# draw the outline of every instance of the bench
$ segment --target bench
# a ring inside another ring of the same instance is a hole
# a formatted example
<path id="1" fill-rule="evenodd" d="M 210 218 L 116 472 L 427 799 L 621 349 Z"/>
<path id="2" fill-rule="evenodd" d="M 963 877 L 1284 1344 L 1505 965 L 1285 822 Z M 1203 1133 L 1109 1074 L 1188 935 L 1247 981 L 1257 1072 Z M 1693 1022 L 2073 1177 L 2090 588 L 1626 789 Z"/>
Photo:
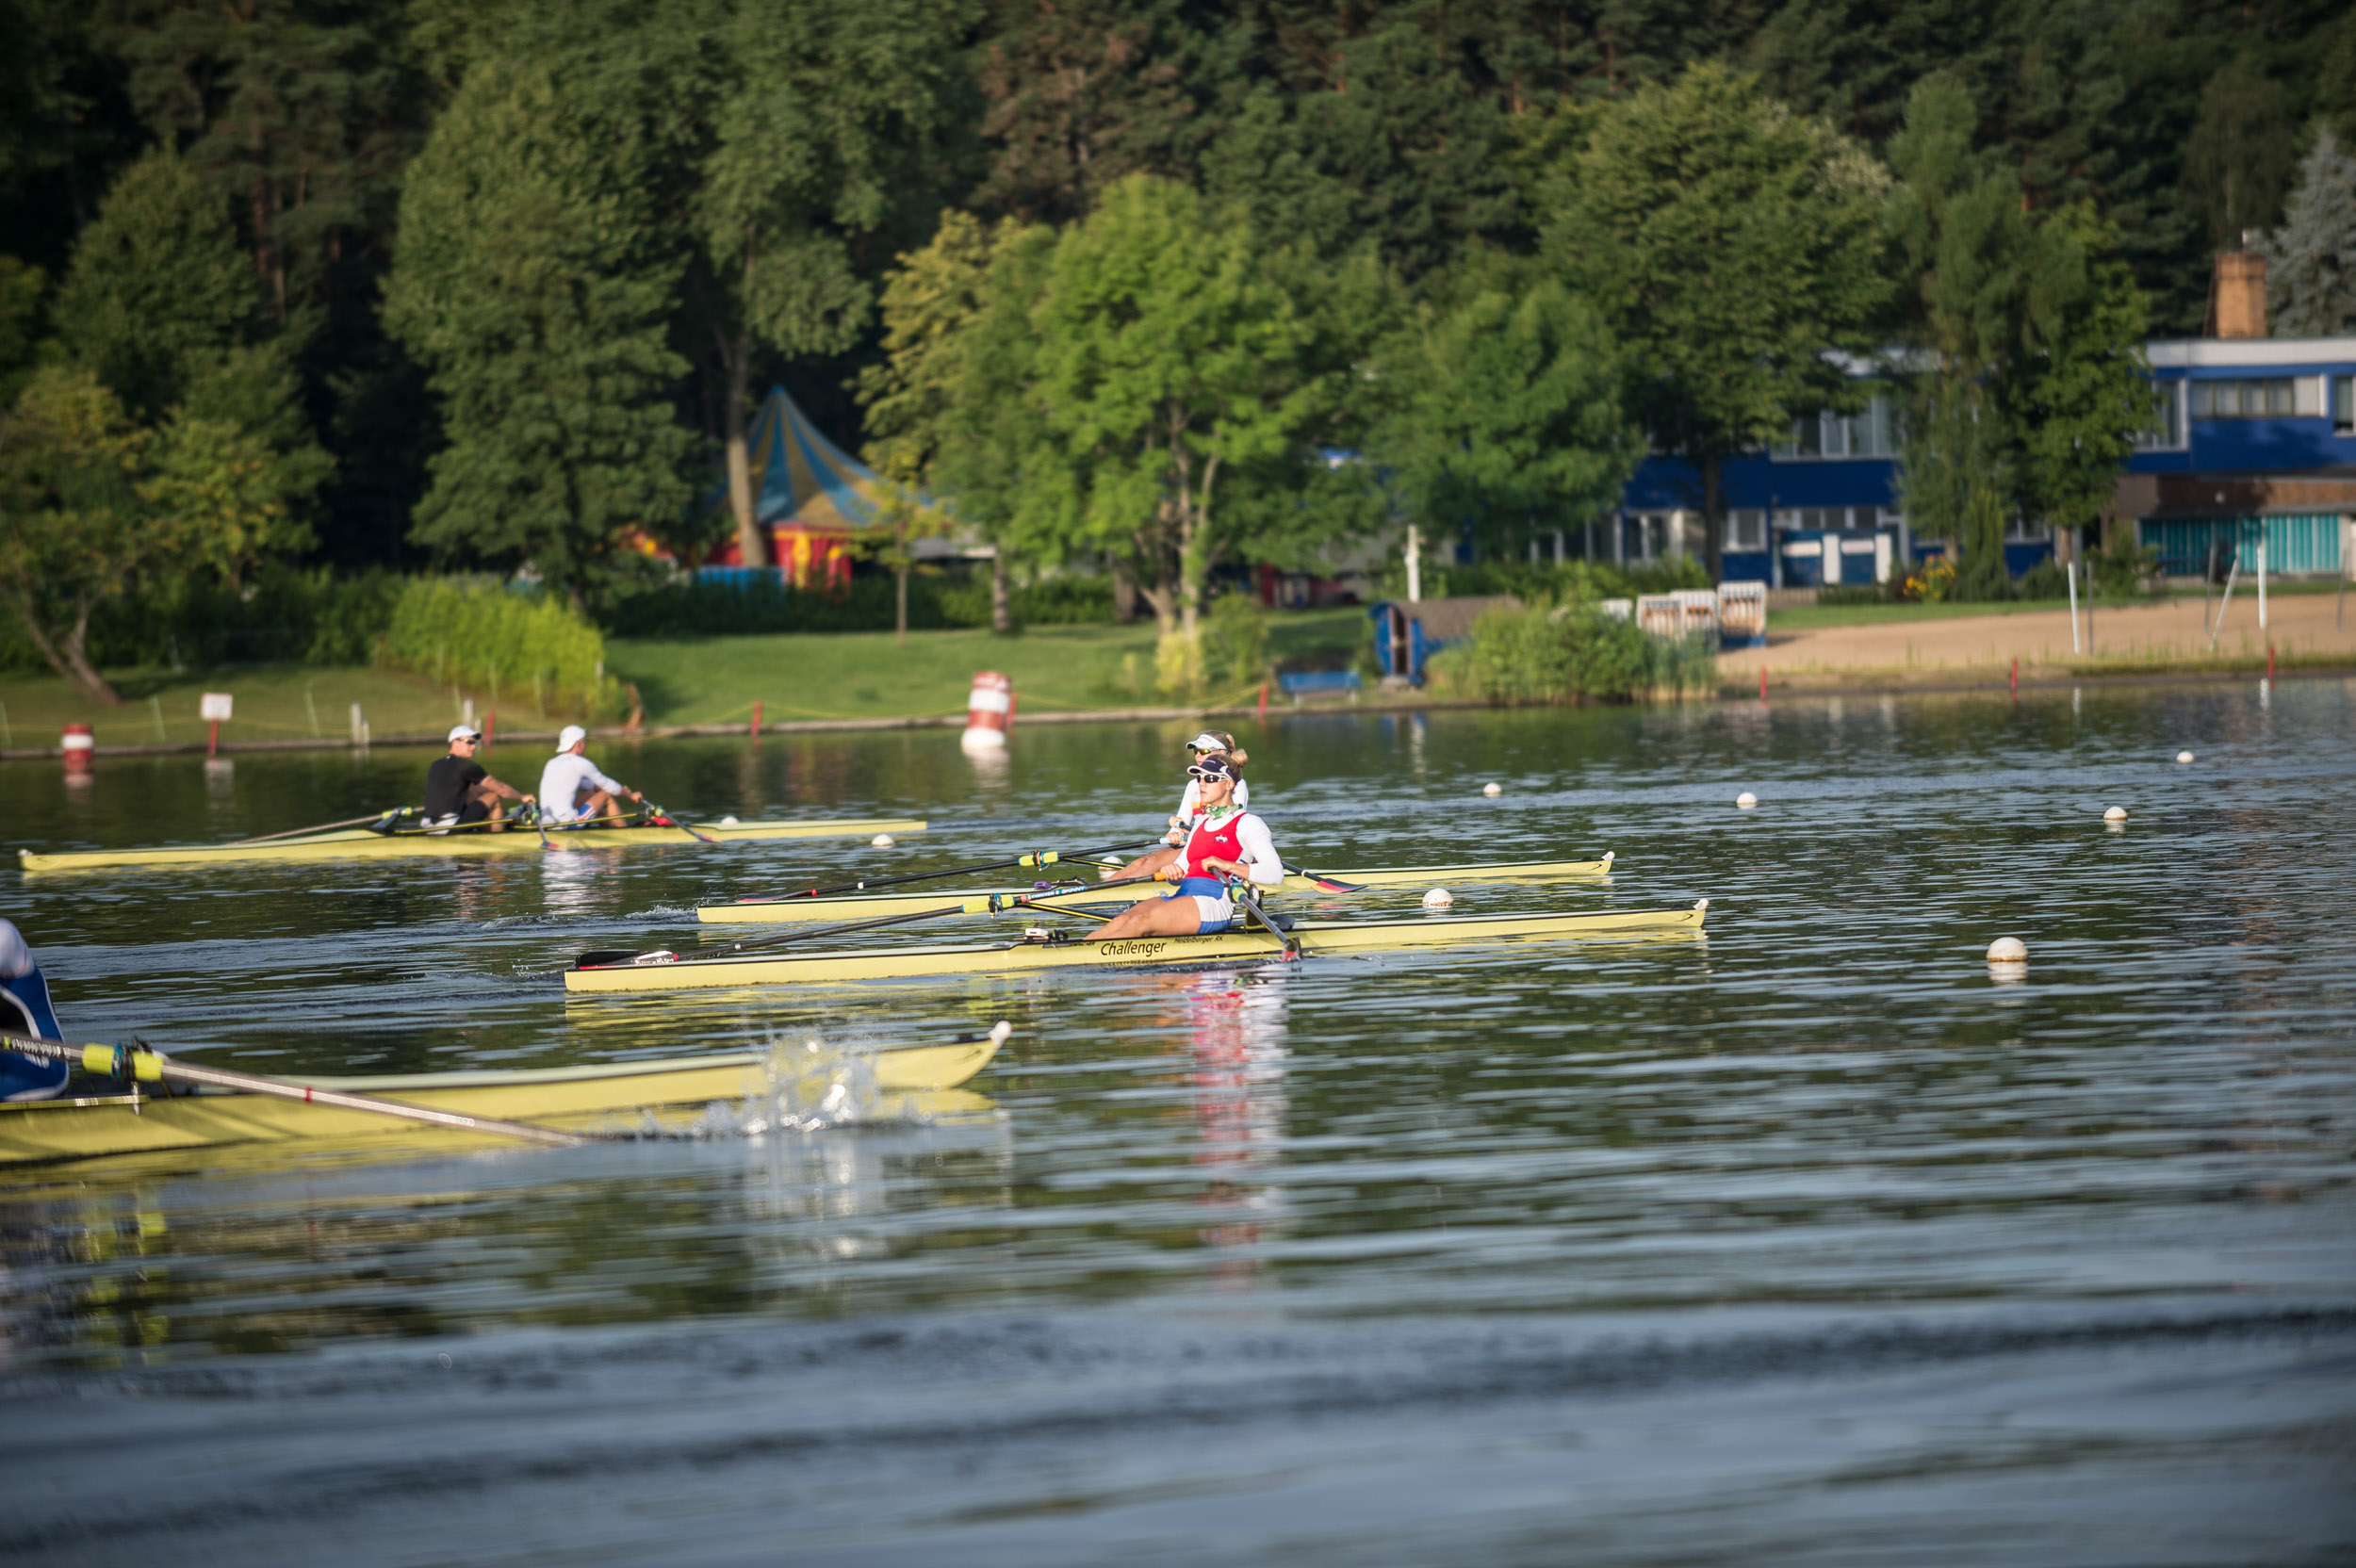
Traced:
<path id="1" fill-rule="evenodd" d="M 1278 686 L 1297 706 L 1305 698 L 1346 694 L 1350 701 L 1356 701 L 1362 687 L 1360 676 L 1355 670 L 1281 673 L 1277 676 Z"/>

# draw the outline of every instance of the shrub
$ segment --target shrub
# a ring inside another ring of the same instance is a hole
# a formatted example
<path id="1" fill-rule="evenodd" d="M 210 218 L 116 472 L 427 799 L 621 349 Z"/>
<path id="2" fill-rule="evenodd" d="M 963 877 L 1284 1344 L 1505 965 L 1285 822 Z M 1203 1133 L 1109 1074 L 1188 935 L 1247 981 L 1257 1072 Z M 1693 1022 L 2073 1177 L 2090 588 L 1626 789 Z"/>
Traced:
<path id="1" fill-rule="evenodd" d="M 544 713 L 553 708 L 598 714 L 618 709 L 619 684 L 605 674 L 603 638 L 597 629 L 551 595 L 520 592 L 498 583 L 450 579 L 417 579 L 403 586 L 382 645 L 383 663 L 429 677 L 438 683 L 483 686 L 495 704 L 506 694 L 532 693 L 535 709 Z"/>
<path id="2" fill-rule="evenodd" d="M 1441 693 L 1511 703 L 1635 699 L 1666 688 L 1680 692 L 1714 678 L 1714 652 L 1704 639 L 1654 638 L 1634 626 L 1579 602 L 1548 608 L 1490 610 L 1478 620 L 1470 642 L 1445 651 L 1428 667 L 1428 678 Z"/>
<path id="3" fill-rule="evenodd" d="M 1247 594 L 1227 593 L 1215 599 L 1202 629 L 1202 664 L 1207 677 L 1238 684 L 1256 682 L 1265 677 L 1268 616 L 1256 600 Z"/>
<path id="4" fill-rule="evenodd" d="M 1816 603 L 1820 606 L 1867 605 L 1887 602 L 1890 596 L 1889 591 L 1881 584 L 1838 584 L 1819 589 Z"/>
<path id="5" fill-rule="evenodd" d="M 2022 574 L 2015 582 L 2015 592 L 2020 598 L 2027 600 L 2063 599 L 2069 596 L 2070 587 L 2060 565 L 2050 557 Z"/>
<path id="6" fill-rule="evenodd" d="M 2096 589 L 2105 596 L 2127 597 L 2148 592 L 2158 564 L 2157 551 L 2141 546 L 2131 538 L 2128 529 L 2118 529 L 2108 546 L 2088 555 L 2088 564 Z"/>

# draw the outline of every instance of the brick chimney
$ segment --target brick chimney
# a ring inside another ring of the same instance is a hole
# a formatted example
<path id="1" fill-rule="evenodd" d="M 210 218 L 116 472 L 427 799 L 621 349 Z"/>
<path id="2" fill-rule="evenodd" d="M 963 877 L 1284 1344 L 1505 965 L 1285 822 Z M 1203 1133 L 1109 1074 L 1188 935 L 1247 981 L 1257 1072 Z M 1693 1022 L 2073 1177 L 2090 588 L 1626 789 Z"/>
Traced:
<path id="1" fill-rule="evenodd" d="M 2216 259 L 2210 315 L 2214 336 L 2220 339 L 2248 339 L 2266 337 L 2266 264 L 2265 256 L 2254 249 L 2256 231 L 2245 231 L 2243 251 L 2219 254 Z"/>

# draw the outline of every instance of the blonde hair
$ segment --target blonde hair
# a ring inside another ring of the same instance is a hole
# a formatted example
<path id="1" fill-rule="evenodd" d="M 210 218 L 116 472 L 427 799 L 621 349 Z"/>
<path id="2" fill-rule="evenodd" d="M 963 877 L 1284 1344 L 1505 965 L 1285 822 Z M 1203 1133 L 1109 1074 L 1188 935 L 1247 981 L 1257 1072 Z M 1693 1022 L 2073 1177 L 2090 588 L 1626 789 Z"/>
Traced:
<path id="1" fill-rule="evenodd" d="M 1221 752 L 1235 767 L 1240 768 L 1250 761 L 1248 753 L 1238 746 L 1233 734 L 1225 731 L 1206 729 L 1201 733 L 1213 737 L 1221 743 Z"/>

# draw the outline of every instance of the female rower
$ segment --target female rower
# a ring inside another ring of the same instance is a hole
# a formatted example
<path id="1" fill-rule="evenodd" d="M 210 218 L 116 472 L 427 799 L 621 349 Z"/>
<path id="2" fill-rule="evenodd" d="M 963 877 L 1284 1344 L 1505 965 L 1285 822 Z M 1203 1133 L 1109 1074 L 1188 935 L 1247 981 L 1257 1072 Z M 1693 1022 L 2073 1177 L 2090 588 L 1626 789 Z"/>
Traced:
<path id="1" fill-rule="evenodd" d="M 1200 816 L 1199 782 L 1190 776 L 1176 813 L 1170 817 L 1165 841 L 1169 847 L 1153 850 L 1118 870 L 1107 870 L 1106 879 L 1152 875 L 1176 860 L 1186 837 Z M 1229 732 L 1204 730 L 1186 745 L 1192 760 L 1206 756 L 1219 756 L 1228 762 L 1235 774 L 1233 804 L 1239 808 L 1249 808 L 1249 788 L 1240 772 L 1249 760 Z"/>
<path id="2" fill-rule="evenodd" d="M 1234 798 L 1240 782 L 1231 762 L 1221 755 L 1202 755 L 1188 771 L 1201 809 L 1175 860 L 1155 874 L 1179 885 L 1169 896 L 1138 902 L 1090 934 L 1097 940 L 1153 935 L 1209 934 L 1226 929 L 1238 912 L 1223 878 L 1241 875 L 1262 890 L 1281 885 L 1284 873 L 1268 827 L 1260 817 L 1243 810 Z"/>

